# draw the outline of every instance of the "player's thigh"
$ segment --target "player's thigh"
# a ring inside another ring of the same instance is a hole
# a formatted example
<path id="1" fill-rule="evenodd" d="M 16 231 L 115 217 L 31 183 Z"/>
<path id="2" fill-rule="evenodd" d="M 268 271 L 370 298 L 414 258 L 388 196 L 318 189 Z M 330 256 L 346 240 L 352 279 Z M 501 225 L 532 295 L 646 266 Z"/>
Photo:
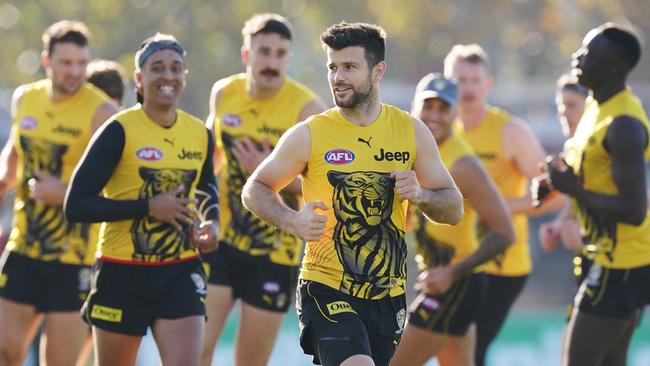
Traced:
<path id="1" fill-rule="evenodd" d="M 437 355 L 440 366 L 470 366 L 474 365 L 474 354 L 476 339 L 476 332 L 475 325 L 472 325 L 464 336 L 457 336 L 449 337 L 448 341 L 440 350 Z"/>
<path id="2" fill-rule="evenodd" d="M 242 301 L 239 329 L 237 340 L 236 360 L 238 365 L 266 365 L 271 354 L 284 316 L 284 312 L 272 311 L 261 309 L 246 303 Z M 254 348 L 257 352 L 249 352 Z"/>
<path id="3" fill-rule="evenodd" d="M 75 364 L 78 357 L 81 352 L 88 337 L 89 326 L 84 322 L 79 314 L 76 310 L 75 312 L 55 312 L 47 313 L 45 317 L 44 326 L 41 338 L 41 363 L 50 366 L 55 366 L 59 365 L 64 366 Z"/>
<path id="4" fill-rule="evenodd" d="M 390 363 L 391 366 L 400 366 L 423 365 L 441 349 L 445 343 L 447 338 L 445 335 L 412 325 L 408 324 L 405 329 L 394 355 Z"/>
<path id="5" fill-rule="evenodd" d="M 128 366 L 135 365 L 138 351 L 141 342 L 142 336 L 125 334 L 106 330 L 93 326 L 93 334 L 95 350 L 95 363 L 100 366 L 109 365 L 113 365 Z"/>
<path id="6" fill-rule="evenodd" d="M 199 364 L 205 329 L 205 318 L 202 316 L 190 316 L 177 319 L 157 319 L 154 324 L 153 329 L 153 333 L 161 358 L 162 364 L 172 366 L 193 366 Z"/>

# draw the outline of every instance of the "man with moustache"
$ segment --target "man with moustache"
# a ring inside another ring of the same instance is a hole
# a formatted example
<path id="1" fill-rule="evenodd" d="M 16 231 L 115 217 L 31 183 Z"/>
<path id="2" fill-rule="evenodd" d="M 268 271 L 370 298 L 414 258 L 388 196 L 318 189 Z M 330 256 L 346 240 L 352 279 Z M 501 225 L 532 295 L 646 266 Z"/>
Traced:
<path id="1" fill-rule="evenodd" d="M 625 365 L 628 346 L 643 307 L 650 303 L 650 220 L 648 212 L 645 171 L 645 164 L 650 157 L 648 138 L 650 123 L 641 102 L 627 85 L 627 76 L 640 60 L 641 48 L 637 35 L 617 24 L 608 23 L 590 31 L 584 38 L 582 46 L 574 55 L 572 74 L 576 75 L 580 84 L 592 91 L 570 147 L 562 160 L 556 157 L 548 165 L 549 175 L 554 188 L 570 196 L 573 207 L 587 240 L 596 250 L 594 262 L 576 294 L 573 310 L 565 333 L 562 356 L 562 365 L 569 366 Z"/>
<path id="2" fill-rule="evenodd" d="M 247 20 L 242 30 L 243 42 L 240 55 L 247 71 L 218 81 L 214 84 L 210 99 L 210 115 L 207 123 L 216 135 L 215 163 L 216 171 L 223 167 L 219 182 L 221 214 L 220 219 L 221 245 L 217 252 L 204 255 L 209 280 L 207 304 L 208 325 L 202 359 L 202 365 L 210 365 L 215 347 L 226 319 L 236 300 L 241 299 L 241 313 L 235 353 L 235 365 L 267 365 L 284 314 L 289 307 L 296 286 L 298 265 L 302 243 L 298 237 L 276 229 L 260 220 L 243 207 L 240 197 L 243 185 L 250 174 L 272 150 L 284 132 L 297 122 L 324 110 L 325 106 L 314 93 L 305 86 L 285 75 L 292 56 L 291 47 L 293 34 L 290 23 L 282 16 L 275 14 L 258 14 Z M 300 183 L 297 179 L 293 184 L 281 193 L 286 203 L 297 209 L 299 205 Z"/>
<path id="3" fill-rule="evenodd" d="M 329 27 L 320 37 L 326 51 L 329 83 L 336 107 L 310 118 L 287 131 L 275 150 L 255 171 L 246 183 L 242 197 L 247 208 L 262 219 L 307 241 L 299 283 L 297 306 L 301 330 L 300 342 L 305 354 L 313 355 L 315 364 L 332 365 L 387 365 L 396 349 L 405 323 L 406 247 L 404 236 L 407 206 L 411 202 L 433 221 L 454 225 L 458 223 L 463 213 L 461 196 L 440 158 L 433 135 L 422 122 L 395 107 L 382 103 L 379 96 L 379 85 L 386 71 L 384 29 L 372 24 L 343 22 Z M 278 193 L 298 176 L 302 176 L 305 205 L 299 212 L 283 203 Z"/>
<path id="4" fill-rule="evenodd" d="M 455 45 L 445 59 L 444 66 L 444 76 L 457 81 L 459 89 L 458 119 L 462 137 L 470 143 L 505 199 L 511 214 L 515 233 L 515 242 L 505 253 L 486 264 L 488 288 L 487 297 L 478 317 L 477 328 L 476 365 L 483 366 L 488 346 L 497 335 L 513 303 L 521 292 L 532 269 L 528 243 L 528 216 L 544 213 L 560 207 L 565 200 L 561 195 L 555 193 L 548 195 L 539 207 L 533 207 L 533 201 L 527 189 L 529 181 L 540 173 L 539 164 L 543 163 L 545 152 L 536 138 L 524 122 L 502 109 L 488 105 L 487 96 L 493 85 L 493 81 L 488 68 L 489 61 L 486 53 L 478 44 L 470 45 Z"/>
<path id="5" fill-rule="evenodd" d="M 85 82 L 87 65 L 90 57 L 88 42 L 89 32 L 84 24 L 76 21 L 60 21 L 47 28 L 42 37 L 43 44 L 42 61 L 48 78 L 16 88 L 12 101 L 12 130 L 0 158 L 0 197 L 15 186 L 17 191 L 14 207 L 14 221 L 8 244 L 2 256 L 0 282 L 0 365 L 22 365 L 26 348 L 44 318 L 41 348 L 41 362 L 50 365 L 73 365 L 87 337 L 88 329 L 79 316 L 79 311 L 90 288 L 90 267 L 93 261 L 99 229 L 98 225 L 72 223 L 64 218 L 62 206 L 69 179 L 93 132 L 117 110 L 100 90 Z"/>

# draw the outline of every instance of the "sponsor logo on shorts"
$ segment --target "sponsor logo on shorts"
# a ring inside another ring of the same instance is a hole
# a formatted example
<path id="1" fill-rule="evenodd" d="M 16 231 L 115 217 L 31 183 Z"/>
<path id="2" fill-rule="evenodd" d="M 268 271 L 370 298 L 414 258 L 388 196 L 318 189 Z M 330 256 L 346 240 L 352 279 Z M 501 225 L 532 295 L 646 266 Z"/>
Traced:
<path id="1" fill-rule="evenodd" d="M 20 120 L 19 124 L 20 128 L 27 130 L 31 130 L 36 128 L 38 125 L 37 120 L 34 118 L 29 116 L 25 116 Z"/>
<path id="2" fill-rule="evenodd" d="M 349 312 L 357 314 L 357 313 L 348 302 L 342 301 L 338 301 L 327 304 L 327 308 L 330 315 L 333 315 L 346 312 Z"/>
<path id="3" fill-rule="evenodd" d="M 200 294 L 201 295 L 206 295 L 207 292 L 206 287 L 205 279 L 204 278 L 201 274 L 197 273 L 191 273 L 190 277 L 194 283 L 196 288 L 196 292 Z"/>
<path id="4" fill-rule="evenodd" d="M 3 273 L 4 274 L 0 274 L 0 288 L 4 288 L 6 285 L 8 278 L 7 274 Z"/>
<path id="5" fill-rule="evenodd" d="M 276 282 L 270 281 L 264 283 L 262 287 L 265 292 L 271 294 L 276 294 L 281 291 L 280 290 L 280 284 Z"/>
<path id="6" fill-rule="evenodd" d="M 89 291 L 91 286 L 91 269 L 89 268 L 81 268 L 78 273 L 78 290 L 84 292 Z"/>
<path id="7" fill-rule="evenodd" d="M 93 305 L 90 317 L 110 322 L 119 323 L 122 321 L 122 313 L 123 313 L 122 309 L 118 309 L 99 305 Z"/>
<path id="8" fill-rule="evenodd" d="M 229 127 L 239 127 L 242 123 L 241 119 L 242 118 L 237 115 L 229 113 L 223 115 L 222 120 L 223 124 Z"/>
<path id="9" fill-rule="evenodd" d="M 430 310 L 434 310 L 438 309 L 440 305 L 438 301 L 432 298 L 426 297 L 421 301 L 422 306 Z"/>
<path id="10" fill-rule="evenodd" d="M 328 163 L 334 165 L 343 165 L 348 164 L 355 160 L 355 155 L 352 151 L 344 149 L 333 149 L 326 152 L 324 156 L 324 160 Z"/>
<path id="11" fill-rule="evenodd" d="M 406 311 L 405 309 L 401 309 L 397 312 L 396 317 L 397 323 L 399 327 L 399 330 L 396 331 L 396 334 L 398 334 L 402 332 L 404 328 L 406 319 Z"/>
<path id="12" fill-rule="evenodd" d="M 154 147 L 144 147 L 137 150 L 136 155 L 138 159 L 148 161 L 158 161 L 162 159 L 163 157 L 163 152 L 160 150 Z"/>

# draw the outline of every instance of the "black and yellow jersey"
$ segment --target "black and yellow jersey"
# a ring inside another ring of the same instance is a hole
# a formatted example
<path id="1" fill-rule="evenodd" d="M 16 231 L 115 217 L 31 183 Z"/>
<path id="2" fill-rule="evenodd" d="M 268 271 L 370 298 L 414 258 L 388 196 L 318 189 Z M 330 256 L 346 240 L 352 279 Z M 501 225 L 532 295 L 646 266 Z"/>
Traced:
<path id="1" fill-rule="evenodd" d="M 455 128 L 468 143 L 472 146 L 488 173 L 494 181 L 504 199 L 523 197 L 526 193 L 528 178 L 520 172 L 513 162 L 507 159 L 503 150 L 503 129 L 510 123 L 520 123 L 512 119 L 511 115 L 505 111 L 495 107 L 490 107 L 477 127 L 470 130 L 464 130 L 461 121 L 456 121 Z M 532 262 L 530 256 L 528 242 L 528 218 L 525 214 L 511 215 L 515 236 L 515 242 L 507 249 L 505 253 L 486 263 L 485 267 L 486 273 L 502 276 L 520 276 L 529 274 L 532 269 Z"/>
<path id="2" fill-rule="evenodd" d="M 454 226 L 434 223 L 425 218 L 421 213 L 416 210 L 418 226 L 416 230 L 417 248 L 416 260 L 421 270 L 441 265 L 455 264 L 466 258 L 478 249 L 479 245 L 476 233 L 476 214 L 472 206 L 465 199 L 464 204 L 464 215 L 460 222 Z M 439 146 L 441 159 L 448 170 L 452 170 L 455 164 L 462 158 L 475 156 L 474 151 L 469 144 L 456 134 L 452 134 Z M 475 268 L 475 272 L 482 271 L 483 265 Z"/>
<path id="3" fill-rule="evenodd" d="M 248 137 L 259 146 L 266 139 L 272 147 L 276 145 L 282 134 L 297 122 L 304 107 L 318 98 L 313 92 L 303 85 L 290 78 L 286 77 L 278 93 L 268 99 L 252 99 L 248 93 L 246 74 L 237 74 L 217 82 L 223 85 L 216 109 L 214 125 L 217 146 L 223 153 L 223 168 L 219 180 L 221 214 L 220 223 L 221 241 L 236 248 L 241 251 L 257 257 L 267 256 L 271 262 L 283 265 L 298 266 L 301 242 L 298 238 L 267 224 L 248 211 L 242 204 L 241 197 L 242 188 L 248 176 L 240 167 L 232 152 L 234 142 L 238 139 Z M 282 191 L 281 195 L 285 203 L 293 209 L 299 209 L 299 196 Z"/>
<path id="4" fill-rule="evenodd" d="M 394 190 L 394 181 L 390 176 L 390 172 L 411 169 L 416 157 L 416 150 L 413 117 L 395 107 L 383 103 L 378 119 L 368 126 L 358 126 L 349 121 L 335 108 L 309 119 L 311 150 L 306 172 L 303 176 L 303 195 L 306 202 L 321 201 L 328 205 L 325 233 L 320 240 L 307 243 L 300 278 L 321 283 L 352 296 L 369 299 L 378 299 L 388 296 L 397 296 L 404 293 L 406 277 L 406 246 L 404 238 L 407 201 L 400 202 Z"/>
<path id="5" fill-rule="evenodd" d="M 585 110 L 572 140 L 572 144 L 565 154 L 565 159 L 582 181 L 583 189 L 605 195 L 618 195 L 618 189 L 612 177 L 611 157 L 604 145 L 608 128 L 615 118 L 623 115 L 632 117 L 640 121 L 648 132 L 649 128 L 648 117 L 640 101 L 629 89 L 625 89 L 600 105 L 593 97 L 588 99 Z M 639 267 L 650 264 L 650 215 L 646 215 L 642 224 L 638 226 L 612 221 L 580 204 L 578 200 L 572 199 L 574 210 L 589 242 L 596 245 L 597 251 L 595 262 L 606 268 L 623 269 Z M 646 161 L 650 158 L 650 144 L 645 148 L 644 157 Z"/>
<path id="6" fill-rule="evenodd" d="M 74 175 L 66 202 L 66 215 L 80 221 L 103 221 L 98 245 L 97 256 L 101 260 L 132 264 L 165 264 L 197 258 L 197 251 L 189 244 L 189 226 L 181 232 L 175 230 L 171 225 L 148 216 L 148 199 L 178 187 L 183 187 L 179 196 L 195 200 L 197 210 L 203 214 L 202 220 L 218 218 L 218 203 L 212 165 L 213 140 L 211 134 L 198 119 L 180 110 L 176 112 L 176 122 L 167 129 L 149 118 L 139 103 L 133 107 L 117 114 L 98 132 Z M 98 195 L 101 189 L 103 197 Z"/>
<path id="7" fill-rule="evenodd" d="M 51 175 L 67 183 L 90 138 L 94 116 L 98 108 L 109 101 L 100 90 L 85 82 L 78 92 L 64 101 L 55 103 L 50 98 L 52 87 L 51 80 L 45 79 L 23 86 L 23 92 L 12 127 L 15 148 L 18 158 L 16 176 L 18 184 L 14 206 L 14 219 L 7 249 L 35 259 L 47 261 L 58 261 L 68 264 L 92 264 L 99 226 L 69 222 L 65 219 L 61 205 L 45 205 L 29 197 L 28 181 L 33 178 L 35 170 Z"/>

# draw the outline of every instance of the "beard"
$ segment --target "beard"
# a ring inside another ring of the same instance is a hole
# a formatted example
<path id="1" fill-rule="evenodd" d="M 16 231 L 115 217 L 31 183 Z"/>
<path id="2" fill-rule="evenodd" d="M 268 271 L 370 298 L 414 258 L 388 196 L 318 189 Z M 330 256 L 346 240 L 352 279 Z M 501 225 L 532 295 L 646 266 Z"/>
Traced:
<path id="1" fill-rule="evenodd" d="M 338 99 L 335 93 L 333 93 L 334 101 L 337 107 L 351 109 L 353 109 L 365 103 L 370 99 L 374 92 L 370 79 L 368 79 L 366 83 L 358 88 L 352 88 L 352 95 L 346 100 Z"/>

